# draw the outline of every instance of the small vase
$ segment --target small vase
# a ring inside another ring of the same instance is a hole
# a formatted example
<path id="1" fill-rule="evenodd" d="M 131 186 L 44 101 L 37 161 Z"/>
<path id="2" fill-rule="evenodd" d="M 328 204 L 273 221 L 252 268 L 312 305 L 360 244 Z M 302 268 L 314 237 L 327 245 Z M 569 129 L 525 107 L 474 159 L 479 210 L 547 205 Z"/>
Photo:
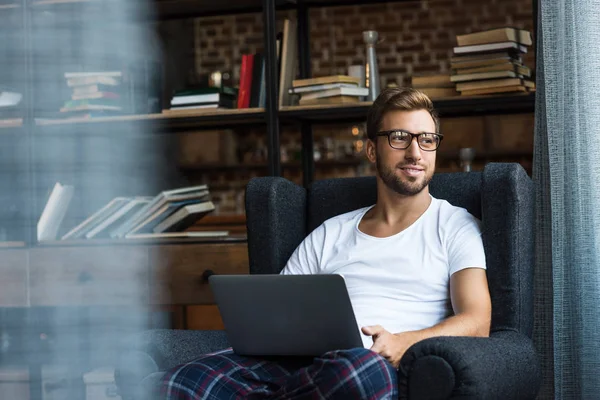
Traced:
<path id="1" fill-rule="evenodd" d="M 378 33 L 375 31 L 363 31 L 363 39 L 366 45 L 366 55 L 367 59 L 366 72 L 366 80 L 369 91 L 367 98 L 368 101 L 374 101 L 380 93 L 380 84 L 379 73 L 375 48 L 378 38 Z"/>

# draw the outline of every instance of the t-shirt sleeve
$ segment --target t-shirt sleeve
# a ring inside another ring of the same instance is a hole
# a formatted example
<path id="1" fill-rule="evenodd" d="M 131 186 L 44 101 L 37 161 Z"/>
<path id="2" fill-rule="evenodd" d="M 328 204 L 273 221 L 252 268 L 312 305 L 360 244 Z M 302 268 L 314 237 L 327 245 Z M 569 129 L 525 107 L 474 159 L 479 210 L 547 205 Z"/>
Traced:
<path id="1" fill-rule="evenodd" d="M 486 269 L 486 264 L 485 253 L 481 233 L 481 222 L 465 210 L 456 218 L 452 222 L 453 228 L 449 232 L 450 236 L 448 242 L 448 246 L 449 276 L 463 269 L 470 268 L 479 268 Z"/>
<path id="2" fill-rule="evenodd" d="M 324 226 L 322 225 L 311 232 L 299 245 L 292 254 L 285 266 L 281 272 L 282 275 L 301 275 L 316 274 L 320 269 L 320 262 L 323 250 L 324 240 Z"/>

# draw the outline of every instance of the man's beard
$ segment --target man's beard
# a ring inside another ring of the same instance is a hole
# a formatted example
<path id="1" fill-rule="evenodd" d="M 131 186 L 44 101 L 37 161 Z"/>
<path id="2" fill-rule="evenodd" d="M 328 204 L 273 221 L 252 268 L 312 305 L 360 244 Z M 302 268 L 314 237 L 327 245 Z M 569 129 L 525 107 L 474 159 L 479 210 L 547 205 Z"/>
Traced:
<path id="1" fill-rule="evenodd" d="M 401 178 L 396 175 L 395 170 L 398 167 L 390 168 L 382 164 L 380 158 L 376 158 L 376 165 L 379 175 L 386 186 L 398 194 L 405 196 L 414 196 L 421 192 L 431 181 L 433 174 L 425 175 L 419 183 L 418 178 L 411 182 L 404 182 Z"/>

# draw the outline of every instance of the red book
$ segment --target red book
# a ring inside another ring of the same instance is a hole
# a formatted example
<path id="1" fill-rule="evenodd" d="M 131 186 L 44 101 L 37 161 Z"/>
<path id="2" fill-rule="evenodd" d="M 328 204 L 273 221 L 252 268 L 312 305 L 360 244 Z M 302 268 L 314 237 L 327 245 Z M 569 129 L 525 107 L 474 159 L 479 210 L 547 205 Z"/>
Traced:
<path id="1" fill-rule="evenodd" d="M 254 54 L 242 54 L 242 60 L 240 70 L 240 82 L 239 87 L 237 108 L 249 108 L 250 102 L 250 93 L 252 82 L 252 78 L 254 59 Z"/>

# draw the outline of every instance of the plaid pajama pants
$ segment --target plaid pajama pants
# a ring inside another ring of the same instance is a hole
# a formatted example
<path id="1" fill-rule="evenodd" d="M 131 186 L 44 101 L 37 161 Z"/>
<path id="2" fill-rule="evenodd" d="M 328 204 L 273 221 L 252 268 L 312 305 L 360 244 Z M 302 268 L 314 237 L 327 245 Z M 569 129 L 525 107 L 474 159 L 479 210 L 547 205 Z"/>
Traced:
<path id="1" fill-rule="evenodd" d="M 236 355 L 231 349 L 204 356 L 192 362 L 176 367 L 166 374 L 161 386 L 163 397 L 168 400 L 275 399 L 296 399 L 300 400 L 327 399 L 398 399 L 397 378 L 397 370 L 384 358 L 368 349 L 358 348 L 330 352 L 311 360 L 277 359 L 261 359 Z"/>

